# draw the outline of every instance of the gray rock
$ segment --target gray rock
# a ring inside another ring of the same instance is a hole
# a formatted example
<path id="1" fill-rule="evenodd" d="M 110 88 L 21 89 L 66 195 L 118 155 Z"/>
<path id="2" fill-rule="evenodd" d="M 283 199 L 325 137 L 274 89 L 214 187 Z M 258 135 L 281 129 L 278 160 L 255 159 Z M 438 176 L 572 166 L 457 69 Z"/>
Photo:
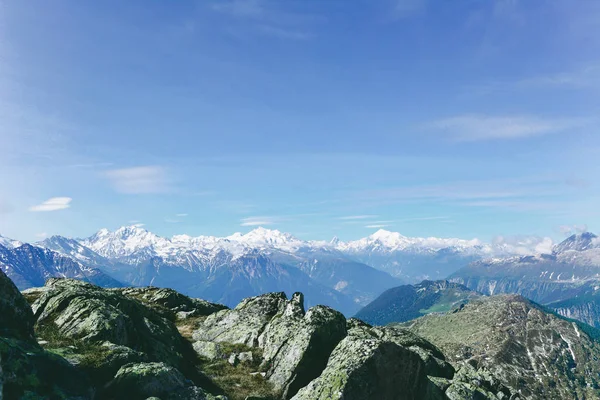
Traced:
<path id="1" fill-rule="evenodd" d="M 252 362 L 254 358 L 252 352 L 242 352 L 237 355 L 237 360 L 238 358 L 239 362 L 245 363 L 243 362 L 249 363 L 247 362 Z"/>
<path id="2" fill-rule="evenodd" d="M 263 350 L 263 358 L 262 369 L 266 371 L 266 376 L 276 392 L 281 393 L 282 398 L 287 399 L 292 397 L 301 388 L 317 377 L 327 364 L 329 356 L 335 347 L 346 335 L 346 320 L 342 314 L 328 307 L 322 306 L 315 306 L 304 313 L 303 298 L 300 293 L 296 293 L 288 303 L 283 313 L 275 316 L 265 329 L 259 340 L 259 345 Z"/>
<path id="3" fill-rule="evenodd" d="M 282 312 L 286 308 L 287 300 L 285 293 L 279 293 L 271 293 L 255 297 L 244 299 L 234 310 L 223 310 L 210 315 L 193 335 L 194 340 L 198 341 L 202 340 L 205 341 L 226 342 L 236 344 L 242 344 L 252 347 L 258 347 L 258 339 L 267 325 L 274 316 Z"/>
<path id="4" fill-rule="evenodd" d="M 221 304 L 212 303 L 201 299 L 191 298 L 171 289 L 166 288 L 148 287 L 141 288 L 134 288 L 114 289 L 126 296 L 133 298 L 148 306 L 171 315 L 175 315 L 179 318 L 185 319 L 186 318 L 200 316 L 207 316 L 221 310 L 229 309 Z"/>
<path id="5" fill-rule="evenodd" d="M 228 361 L 230 365 L 236 366 L 237 365 L 239 360 L 238 359 L 238 354 L 234 353 L 233 353 L 229 356 Z"/>
<path id="6" fill-rule="evenodd" d="M 223 357 L 223 352 L 220 344 L 218 343 L 206 341 L 197 341 L 193 343 L 193 348 L 198 355 L 203 358 L 209 360 L 214 360 L 219 359 Z"/>
<path id="7" fill-rule="evenodd" d="M 408 349 L 391 342 L 383 341 L 379 339 L 370 339 L 353 336 L 348 336 L 335 348 L 323 373 L 304 388 L 299 391 L 292 399 L 299 400 L 333 400 L 337 399 L 352 400 L 374 399 L 383 400 L 426 399 L 429 382 L 425 373 L 424 363 L 418 355 Z"/>
<path id="8" fill-rule="evenodd" d="M 420 356 L 424 362 L 426 374 L 430 376 L 452 379 L 455 369 L 450 363 L 446 362 L 444 354 L 434 345 L 430 342 L 423 338 L 406 329 L 401 328 L 383 327 L 374 327 L 362 321 L 355 319 L 348 320 L 349 335 L 354 337 L 369 338 L 374 338 L 395 343 L 401 346 L 408 348 Z"/>
<path id="9" fill-rule="evenodd" d="M 108 290 L 86 283 L 69 279 L 60 279 L 52 278 L 45 284 L 48 288 L 33 305 L 33 310 L 37 319 L 37 325 L 42 327 L 52 323 L 60 335 L 90 344 L 108 342 L 127 347 L 146 354 L 150 360 L 160 360 L 175 366 L 179 365 L 183 357 L 183 340 L 174 324 L 151 309 L 132 299 L 114 290 Z"/>
<path id="10" fill-rule="evenodd" d="M 128 399 L 146 399 L 150 397 L 157 397 L 163 400 L 202 400 L 215 399 L 215 397 L 207 393 L 200 388 L 196 387 L 189 381 L 184 376 L 181 372 L 169 365 L 162 363 L 142 363 L 138 364 L 128 364 L 120 369 L 108 386 L 105 396 L 115 396 L 122 397 L 125 393 Z"/>

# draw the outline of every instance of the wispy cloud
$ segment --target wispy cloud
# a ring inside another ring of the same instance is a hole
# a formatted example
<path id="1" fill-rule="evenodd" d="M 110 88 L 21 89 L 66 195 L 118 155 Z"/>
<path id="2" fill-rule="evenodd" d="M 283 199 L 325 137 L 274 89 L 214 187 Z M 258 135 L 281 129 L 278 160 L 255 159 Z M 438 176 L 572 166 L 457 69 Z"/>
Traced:
<path id="1" fill-rule="evenodd" d="M 309 39 L 315 36 L 311 29 L 317 21 L 321 21 L 323 19 L 313 15 L 299 10 L 296 6 L 292 12 L 292 7 L 286 7 L 291 3 L 271 0 L 221 0 L 211 5 L 212 10 L 235 19 L 240 23 L 236 28 L 247 30 L 254 34 L 266 35 L 282 39 L 301 40 Z"/>
<path id="2" fill-rule="evenodd" d="M 571 234 L 578 233 L 583 233 L 588 231 L 588 226 L 585 224 L 578 225 L 576 224 L 574 225 L 563 225 L 558 228 L 560 232 L 566 236 L 573 235 Z"/>
<path id="3" fill-rule="evenodd" d="M 586 88 L 600 86 L 600 64 L 592 64 L 572 71 L 541 75 L 523 79 L 516 82 L 516 86 L 525 88 L 538 87 L 557 87 L 580 88 Z"/>
<path id="4" fill-rule="evenodd" d="M 388 227 L 391 225 L 381 224 L 373 224 L 371 225 L 366 225 L 365 228 L 375 229 Z"/>
<path id="5" fill-rule="evenodd" d="M 549 135 L 564 132 L 570 132 L 587 124 L 589 120 L 574 118 L 554 119 L 529 116 L 508 116 L 463 115 L 443 119 L 426 124 L 425 128 L 446 132 L 452 140 L 461 141 L 507 140 Z"/>
<path id="6" fill-rule="evenodd" d="M 337 219 L 342 220 L 349 220 L 347 221 L 359 220 L 370 219 L 379 217 L 376 215 L 352 215 L 350 216 L 346 216 L 340 217 Z"/>
<path id="7" fill-rule="evenodd" d="M 186 213 L 180 213 L 175 215 L 177 216 L 175 217 L 181 217 L 179 218 L 186 217 L 189 215 Z"/>
<path id="8" fill-rule="evenodd" d="M 48 237 L 48 234 L 46 232 L 43 232 L 35 234 L 36 238 L 43 240 L 44 239 Z"/>
<path id="9" fill-rule="evenodd" d="M 49 199 L 38 205 L 33 206 L 29 208 L 29 211 L 36 212 L 45 212 L 61 210 L 69 208 L 73 198 L 67 197 L 55 197 Z"/>
<path id="10" fill-rule="evenodd" d="M 115 190 L 121 193 L 132 194 L 146 194 L 167 192 L 168 187 L 167 175 L 163 167 L 158 166 L 142 166 L 129 168 L 118 169 L 107 171 L 104 174 L 111 182 Z"/>
<path id="11" fill-rule="evenodd" d="M 273 225 L 279 222 L 281 218 L 269 216 L 254 216 L 252 217 L 248 217 L 241 220 L 240 226 L 264 226 Z"/>

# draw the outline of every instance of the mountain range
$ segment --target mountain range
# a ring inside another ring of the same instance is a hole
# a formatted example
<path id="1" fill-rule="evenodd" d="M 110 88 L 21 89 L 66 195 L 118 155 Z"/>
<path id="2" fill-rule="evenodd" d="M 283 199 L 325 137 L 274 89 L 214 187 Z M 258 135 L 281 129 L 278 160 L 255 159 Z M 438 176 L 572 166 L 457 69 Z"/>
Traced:
<path id="1" fill-rule="evenodd" d="M 573 235 L 553 247 L 552 253 L 479 260 L 468 265 L 451 274 L 448 279 L 466 286 L 487 295 L 506 293 L 516 293 L 535 301 L 546 305 L 562 315 L 584 321 L 595 326 L 600 326 L 600 240 L 595 234 L 587 232 Z"/>
<path id="2" fill-rule="evenodd" d="M 307 305 L 327 304 L 351 316 L 386 290 L 407 283 L 415 283 L 425 279 L 449 279 L 485 294 L 504 293 L 518 293 L 544 304 L 594 293 L 600 261 L 597 239 L 593 234 L 576 235 L 555 246 L 550 254 L 539 253 L 545 243 L 542 238 L 510 243 L 503 241 L 489 243 L 473 240 L 407 237 L 395 232 L 380 230 L 365 238 L 354 241 L 304 241 L 281 231 L 258 228 L 244 234 L 238 233 L 225 237 L 176 235 L 170 238 L 161 237 L 138 226 L 127 226 L 113 231 L 102 229 L 89 237 L 80 239 L 53 236 L 31 246 L 0 236 L 0 246 L 3 254 L 0 263 L 21 289 L 39 285 L 49 276 L 81 278 L 103 286 L 134 285 L 150 285 L 175 288 L 185 294 L 231 305 L 237 304 L 242 298 L 270 291 L 304 291 Z M 25 268 L 25 259 L 36 260 L 32 267 Z"/>

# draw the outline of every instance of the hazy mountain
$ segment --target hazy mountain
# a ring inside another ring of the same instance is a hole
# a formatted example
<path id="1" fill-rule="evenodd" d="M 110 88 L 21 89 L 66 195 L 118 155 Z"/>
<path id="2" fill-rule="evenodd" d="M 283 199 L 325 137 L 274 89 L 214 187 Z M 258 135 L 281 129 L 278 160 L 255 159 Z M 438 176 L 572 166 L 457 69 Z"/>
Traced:
<path id="1" fill-rule="evenodd" d="M 398 233 L 380 230 L 370 236 L 356 241 L 346 242 L 335 241 L 333 245 L 341 252 L 354 259 L 389 273 L 411 283 L 419 282 L 425 279 L 443 279 L 453 272 L 472 261 L 479 259 L 484 256 L 493 254 L 493 248 L 476 240 L 447 239 L 433 238 L 414 238 L 406 237 Z"/>
<path id="2" fill-rule="evenodd" d="M 572 236 L 555 246 L 552 254 L 541 254 L 530 256 L 486 259 L 474 262 L 450 275 L 449 279 L 462 284 L 474 290 L 490 295 L 501 293 L 517 293 L 538 302 L 545 303 L 567 299 L 588 292 L 589 288 L 588 282 L 596 282 L 600 280 L 600 248 L 593 246 L 595 235 L 585 233 Z"/>
<path id="3" fill-rule="evenodd" d="M 424 281 L 415 285 L 404 285 L 387 290 L 376 299 L 363 308 L 356 314 L 356 318 L 375 325 L 384 325 L 395 322 L 405 322 L 422 316 L 431 313 L 452 311 L 474 299 L 481 297 L 480 293 L 473 291 L 462 285 L 445 281 Z"/>
<path id="4" fill-rule="evenodd" d="M 121 287 L 121 283 L 117 281 L 100 270 L 86 266 L 70 258 L 51 250 L 41 248 L 27 244 L 22 245 L 11 249 L 0 246 L 0 267 L 15 283 L 19 289 L 23 290 L 31 287 L 42 286 L 49 277 L 61 277 L 74 278 L 90 282 L 101 286 L 110 287 Z"/>

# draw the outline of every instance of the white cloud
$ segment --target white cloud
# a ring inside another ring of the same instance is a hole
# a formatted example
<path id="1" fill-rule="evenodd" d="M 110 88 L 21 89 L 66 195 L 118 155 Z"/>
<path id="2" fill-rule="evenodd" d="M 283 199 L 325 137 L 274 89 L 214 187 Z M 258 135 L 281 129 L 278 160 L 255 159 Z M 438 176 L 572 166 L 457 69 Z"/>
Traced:
<path id="1" fill-rule="evenodd" d="M 254 216 L 256 217 L 252 217 L 242 218 L 240 226 L 263 226 L 272 225 L 276 224 L 279 220 L 280 219 L 276 217 L 262 216 Z"/>
<path id="2" fill-rule="evenodd" d="M 548 237 L 528 236 L 524 236 L 498 236 L 493 239 L 493 244 L 500 247 L 513 254 L 523 255 L 542 254 L 551 254 L 554 245 L 554 241 Z"/>
<path id="3" fill-rule="evenodd" d="M 46 236 L 48 236 L 46 232 L 40 232 L 42 233 L 37 233 L 35 236 L 38 238 L 43 240 L 44 239 L 48 237 Z"/>
<path id="4" fill-rule="evenodd" d="M 548 119 L 530 116 L 509 116 L 461 115 L 436 121 L 427 125 L 428 128 L 444 131 L 448 133 L 454 140 L 461 141 L 475 141 L 490 140 L 515 139 L 540 136 L 562 132 L 582 127 L 586 124 L 586 120 L 582 119 Z"/>
<path id="5" fill-rule="evenodd" d="M 376 224 L 372 225 L 366 225 L 365 228 L 373 228 L 373 229 L 389 227 L 391 225 L 381 224 Z"/>
<path id="6" fill-rule="evenodd" d="M 569 236 L 575 233 L 583 233 L 588 231 L 588 227 L 585 223 L 580 225 L 563 225 L 559 227 L 560 232 L 566 236 Z"/>
<path id="7" fill-rule="evenodd" d="M 55 197 L 49 199 L 38 205 L 33 206 L 29 208 L 29 211 L 36 212 L 41 212 L 54 211 L 61 210 L 69 208 L 72 201 L 72 199 L 68 197 Z"/>
<path id="8" fill-rule="evenodd" d="M 340 220 L 362 220 L 367 219 L 376 218 L 379 216 L 375 215 L 353 215 L 351 216 L 347 216 L 337 218 Z"/>
<path id="9" fill-rule="evenodd" d="M 173 218 L 165 218 L 165 220 L 163 220 L 167 223 L 178 223 L 181 221 Z"/>
<path id="10" fill-rule="evenodd" d="M 179 218 L 183 217 L 187 217 L 189 215 L 186 213 L 180 213 L 175 215 L 177 216 L 175 217 L 181 217 Z"/>
<path id="11" fill-rule="evenodd" d="M 129 194 L 140 194 L 161 193 L 167 191 L 168 187 L 167 176 L 165 170 L 159 166 L 141 166 L 129 168 L 112 170 L 105 172 L 105 176 L 110 180 L 114 188 L 119 192 Z"/>

